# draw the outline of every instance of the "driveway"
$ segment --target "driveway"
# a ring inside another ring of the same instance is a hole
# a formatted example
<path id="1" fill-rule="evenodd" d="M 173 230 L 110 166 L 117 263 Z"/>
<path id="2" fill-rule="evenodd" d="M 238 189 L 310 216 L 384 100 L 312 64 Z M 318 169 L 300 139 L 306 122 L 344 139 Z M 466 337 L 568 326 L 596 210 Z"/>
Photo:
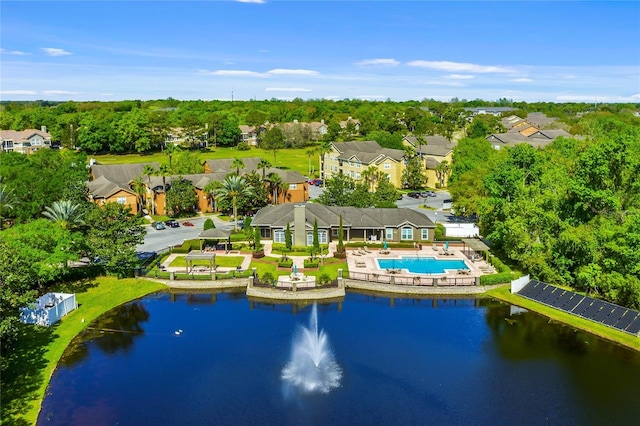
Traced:
<path id="1" fill-rule="evenodd" d="M 198 217 L 196 218 L 179 220 L 180 227 L 176 228 L 168 228 L 161 230 L 156 230 L 149 225 L 145 226 L 146 232 L 144 239 L 144 243 L 137 246 L 137 251 L 142 252 L 155 252 L 174 245 L 182 244 L 183 241 L 195 238 L 203 231 L 203 225 L 206 217 Z M 232 222 L 226 222 L 221 220 L 215 216 L 210 216 L 214 221 L 216 228 L 226 230 L 230 230 L 234 227 Z M 194 224 L 194 226 L 184 226 L 183 223 L 186 220 Z"/>

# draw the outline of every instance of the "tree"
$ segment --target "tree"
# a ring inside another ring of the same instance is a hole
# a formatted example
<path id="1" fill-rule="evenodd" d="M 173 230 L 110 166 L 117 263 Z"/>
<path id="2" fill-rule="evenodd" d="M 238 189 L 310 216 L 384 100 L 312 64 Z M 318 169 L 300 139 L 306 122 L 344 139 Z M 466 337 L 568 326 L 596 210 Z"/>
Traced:
<path id="1" fill-rule="evenodd" d="M 448 177 L 451 173 L 451 168 L 447 160 L 444 160 L 436 166 L 435 171 L 438 181 L 440 187 L 446 187 L 446 181 Z"/>
<path id="2" fill-rule="evenodd" d="M 403 171 L 403 184 L 407 187 L 411 189 L 419 189 L 427 185 L 427 178 L 423 164 L 419 156 L 413 156 L 408 160 L 405 168 Z"/>
<path id="3" fill-rule="evenodd" d="M 63 200 L 61 201 L 55 201 L 51 207 L 47 206 L 42 214 L 53 222 L 59 223 L 62 228 L 66 230 L 69 230 L 77 227 L 83 223 L 82 219 L 82 215 L 79 211 L 81 205 L 75 204 L 69 200 Z"/>
<path id="4" fill-rule="evenodd" d="M 349 197 L 348 205 L 353 207 L 364 208 L 373 207 L 374 204 L 373 199 L 374 195 L 369 189 L 365 182 L 358 182 L 354 184 L 354 188 Z"/>
<path id="5" fill-rule="evenodd" d="M 240 175 L 240 169 L 245 167 L 245 163 L 244 162 L 241 158 L 236 157 L 232 160 L 231 167 L 236 169 L 236 175 Z"/>
<path id="6" fill-rule="evenodd" d="M 127 151 L 135 149 L 139 153 L 147 151 L 151 148 L 151 138 L 148 129 L 149 124 L 147 115 L 141 109 L 135 108 L 129 112 L 124 114 L 116 124 L 116 136 L 118 145 Z"/>
<path id="7" fill-rule="evenodd" d="M 7 189 L 6 185 L 0 185 L 0 230 L 2 230 L 4 225 L 4 220 L 5 216 L 9 211 L 13 211 L 17 204 L 17 203 L 13 195 L 13 190 Z"/>
<path id="8" fill-rule="evenodd" d="M 199 158 L 198 152 L 194 151 L 183 151 L 178 152 L 176 156 L 173 166 L 171 170 L 172 174 L 183 174 L 181 175 L 190 174 L 194 174 L 203 173 L 204 168 L 202 163 Z"/>
<path id="9" fill-rule="evenodd" d="M 325 155 L 332 151 L 331 144 L 328 140 L 323 140 L 318 148 L 319 153 L 321 162 L 320 167 L 320 177 L 323 181 L 324 185 L 326 185 L 326 169 L 325 171 L 326 166 Z"/>
<path id="10" fill-rule="evenodd" d="M 142 226 L 142 218 L 131 215 L 129 207 L 116 203 L 108 203 L 103 206 L 93 208 L 86 216 L 85 221 L 88 226 L 86 241 L 91 253 L 102 261 L 107 271 L 121 277 L 132 276 L 133 268 L 137 265 L 136 249 L 138 245 L 142 244 L 145 232 Z"/>
<path id="11" fill-rule="evenodd" d="M 239 120 L 235 114 L 228 114 L 222 121 L 221 131 L 218 136 L 218 141 L 221 145 L 226 146 L 235 146 L 241 138 L 242 132 L 239 127 Z"/>
<path id="12" fill-rule="evenodd" d="M 136 195 L 138 208 L 138 215 L 142 215 L 142 211 L 144 207 L 144 196 L 146 192 L 146 188 L 142 174 L 133 180 L 130 185 L 133 191 Z"/>
<path id="13" fill-rule="evenodd" d="M 395 187 L 390 181 L 388 176 L 385 176 L 379 179 L 374 195 L 373 193 L 373 206 L 377 208 L 397 208 L 396 202 L 398 198 L 399 193 Z"/>
<path id="14" fill-rule="evenodd" d="M 290 228 L 290 224 L 287 222 L 286 228 L 285 231 L 285 246 L 288 253 L 292 250 L 292 236 Z"/>
<path id="15" fill-rule="evenodd" d="M 197 193 L 192 183 L 180 176 L 172 181 L 171 187 L 166 191 L 166 211 L 170 213 L 174 217 L 186 212 L 193 212 L 198 203 Z"/>
<path id="16" fill-rule="evenodd" d="M 342 215 L 340 215 L 339 220 L 338 242 L 337 247 L 337 252 L 340 253 L 344 253 L 343 232 L 343 220 Z"/>
<path id="17" fill-rule="evenodd" d="M 312 171 L 311 158 L 315 155 L 316 151 L 316 149 L 315 148 L 311 148 L 306 150 L 306 154 L 308 157 L 309 164 L 308 167 L 308 176 L 311 177 Z"/>
<path id="18" fill-rule="evenodd" d="M 194 148 L 198 148 L 202 142 L 204 133 L 203 126 L 200 120 L 196 114 L 191 111 L 183 116 L 181 122 L 183 129 L 183 135 L 186 143 L 189 147 Z"/>
<path id="19" fill-rule="evenodd" d="M 219 181 L 212 181 L 205 185 L 203 190 L 207 195 L 211 203 L 211 207 L 213 212 L 218 211 L 217 198 L 219 191 L 222 187 L 222 183 Z"/>
<path id="20" fill-rule="evenodd" d="M 180 148 L 176 145 L 172 143 L 169 143 L 165 145 L 163 152 L 169 159 L 169 168 L 173 170 L 173 156 L 179 152 L 180 152 Z"/>
<path id="21" fill-rule="evenodd" d="M 215 224 L 213 220 L 211 218 L 207 218 L 204 222 L 203 226 L 203 230 L 213 229 L 215 228 Z"/>
<path id="22" fill-rule="evenodd" d="M 279 201 L 279 195 L 283 182 L 281 177 L 277 173 L 273 172 L 268 175 L 267 178 L 271 192 L 272 196 L 272 202 L 277 205 Z"/>
<path id="23" fill-rule="evenodd" d="M 317 219 L 318 218 L 314 219 L 313 231 L 312 240 L 313 238 L 312 244 L 313 242 L 313 253 L 315 254 L 320 253 L 319 233 L 318 228 Z"/>
<path id="24" fill-rule="evenodd" d="M 145 176 L 147 176 L 147 185 L 148 189 L 151 189 L 151 176 L 155 176 L 156 175 L 158 171 L 152 166 L 148 164 L 144 166 L 142 173 Z M 152 214 L 156 215 L 155 214 L 155 204 L 156 206 L 155 197 L 156 193 L 152 189 L 153 196 L 154 198 L 151 203 L 151 208 Z"/>
<path id="25" fill-rule="evenodd" d="M 260 160 L 257 166 L 258 169 L 262 169 L 262 179 L 265 180 L 266 180 L 266 169 L 271 167 L 271 163 L 267 160 L 260 158 Z"/>
<path id="26" fill-rule="evenodd" d="M 319 203 L 331 206 L 350 206 L 351 195 L 355 186 L 353 179 L 346 175 L 342 174 L 339 174 L 334 177 L 325 181 L 325 188 L 322 194 L 316 199 Z"/>
<path id="27" fill-rule="evenodd" d="M 228 200 L 232 203 L 234 222 L 234 230 L 237 230 L 237 213 L 238 199 L 243 196 L 251 196 L 252 192 L 250 188 L 246 183 L 246 181 L 243 177 L 236 175 L 229 175 L 222 183 L 222 187 L 219 192 L 219 196 Z"/>
<path id="28" fill-rule="evenodd" d="M 260 145 L 263 149 L 272 151 L 274 158 L 274 167 L 277 167 L 276 155 L 278 150 L 284 148 L 284 136 L 281 130 L 277 127 L 273 127 L 265 132 Z"/>

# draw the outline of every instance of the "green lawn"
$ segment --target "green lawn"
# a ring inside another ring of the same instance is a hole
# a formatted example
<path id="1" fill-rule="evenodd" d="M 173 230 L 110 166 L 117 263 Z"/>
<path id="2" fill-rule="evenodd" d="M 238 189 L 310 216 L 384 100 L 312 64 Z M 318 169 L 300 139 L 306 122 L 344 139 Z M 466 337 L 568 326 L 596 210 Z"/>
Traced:
<path id="1" fill-rule="evenodd" d="M 215 256 L 215 265 L 221 267 L 234 267 L 241 266 L 244 259 L 244 256 Z M 174 267 L 186 267 L 186 256 L 177 256 L 170 264 L 169 266 Z M 194 260 L 192 265 L 199 266 L 209 266 L 210 264 L 208 260 Z"/>
<path id="2" fill-rule="evenodd" d="M 210 150 L 204 150 L 199 152 L 199 160 L 235 158 L 260 157 L 270 162 L 273 166 L 281 169 L 297 171 L 306 176 L 309 169 L 309 158 L 305 151 L 311 148 L 289 149 L 284 149 L 276 151 L 276 161 L 274 165 L 274 158 L 273 151 L 269 151 L 254 147 L 245 151 L 239 151 L 234 148 L 210 148 Z M 162 153 L 141 154 L 115 154 L 93 155 L 92 158 L 96 159 L 99 164 L 123 164 L 151 162 L 168 163 L 168 157 Z M 311 164 L 317 171 L 319 160 L 318 154 L 311 157 Z"/>
<path id="3" fill-rule="evenodd" d="M 41 327 L 21 324 L 19 340 L 16 349 L 9 354 L 5 354 L 9 365 L 2 378 L 2 402 L 0 410 L 2 423 L 31 425 L 36 423 L 40 405 L 50 378 L 61 356 L 73 338 L 89 325 L 96 318 L 106 312 L 122 304 L 150 293 L 168 288 L 162 284 L 145 280 L 126 279 L 120 280 L 108 276 L 89 282 L 62 285 L 54 290 L 75 293 L 79 308 L 51 327 Z"/>
<path id="4" fill-rule="evenodd" d="M 503 287 L 490 290 L 485 294 L 538 313 L 554 320 L 564 323 L 577 329 L 580 329 L 625 346 L 638 351 L 640 350 L 640 338 L 623 332 L 617 331 L 609 327 L 600 324 L 541 304 L 511 293 L 509 287 Z"/>

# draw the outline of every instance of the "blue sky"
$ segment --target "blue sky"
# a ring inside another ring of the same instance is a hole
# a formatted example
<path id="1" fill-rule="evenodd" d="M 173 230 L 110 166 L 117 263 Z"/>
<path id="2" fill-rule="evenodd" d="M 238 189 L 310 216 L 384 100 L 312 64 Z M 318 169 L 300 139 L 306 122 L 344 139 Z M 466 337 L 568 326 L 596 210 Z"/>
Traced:
<path id="1" fill-rule="evenodd" d="M 182 99 L 238 99 L 359 99 L 403 101 L 430 98 L 447 101 L 452 98 L 496 100 L 503 97 L 519 101 L 580 102 L 640 102 L 640 1 L 603 2 L 437 1 L 145 1 L 1 1 L 0 8 L 0 100 L 63 100 Z"/>

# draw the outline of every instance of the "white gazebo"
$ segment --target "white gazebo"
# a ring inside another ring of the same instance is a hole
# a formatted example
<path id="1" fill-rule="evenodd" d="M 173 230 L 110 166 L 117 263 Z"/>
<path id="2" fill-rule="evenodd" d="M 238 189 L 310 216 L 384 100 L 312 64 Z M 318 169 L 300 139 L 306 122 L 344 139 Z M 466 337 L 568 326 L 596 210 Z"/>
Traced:
<path id="1" fill-rule="evenodd" d="M 47 293 L 36 300 L 36 302 L 26 307 L 20 308 L 20 320 L 22 323 L 35 324 L 42 326 L 49 326 L 55 323 L 70 312 L 77 309 L 77 304 L 75 294 L 59 293 Z"/>

